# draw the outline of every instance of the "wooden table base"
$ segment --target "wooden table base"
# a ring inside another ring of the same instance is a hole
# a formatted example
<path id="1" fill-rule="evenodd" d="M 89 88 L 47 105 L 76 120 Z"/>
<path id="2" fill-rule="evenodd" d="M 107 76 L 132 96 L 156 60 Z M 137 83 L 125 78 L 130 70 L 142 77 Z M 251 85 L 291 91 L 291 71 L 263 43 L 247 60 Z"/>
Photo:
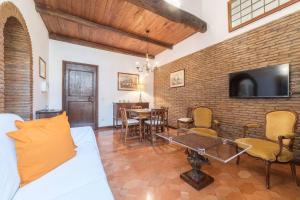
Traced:
<path id="1" fill-rule="evenodd" d="M 214 181 L 213 177 L 210 176 L 200 170 L 195 170 L 193 169 L 191 170 L 181 174 L 180 177 L 181 178 L 186 182 L 196 189 L 199 190 L 203 189 L 204 188 L 214 182 Z"/>
<path id="2" fill-rule="evenodd" d="M 195 151 L 189 150 L 187 151 L 188 155 L 187 159 L 191 166 L 192 166 L 192 170 L 186 172 L 181 174 L 180 177 L 185 181 L 196 189 L 199 190 L 205 187 L 214 182 L 214 180 L 212 177 L 201 171 L 201 167 L 203 164 L 207 164 L 209 162 L 208 159 L 201 155 L 197 152 Z"/>

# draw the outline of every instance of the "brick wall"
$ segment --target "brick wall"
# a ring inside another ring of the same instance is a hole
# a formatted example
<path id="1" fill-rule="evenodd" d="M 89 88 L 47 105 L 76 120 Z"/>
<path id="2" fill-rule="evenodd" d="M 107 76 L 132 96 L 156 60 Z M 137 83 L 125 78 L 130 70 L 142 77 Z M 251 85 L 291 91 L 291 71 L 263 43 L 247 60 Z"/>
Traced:
<path id="1" fill-rule="evenodd" d="M 215 116 L 222 123 L 221 128 L 222 135 L 226 137 L 237 138 L 242 132 L 242 126 L 247 123 L 251 122 L 264 123 L 264 114 L 269 111 L 283 109 L 294 110 L 300 114 L 300 11 L 246 33 L 212 46 L 163 66 L 155 71 L 154 80 L 154 84 L 155 106 L 168 106 L 170 110 L 169 117 L 169 124 L 176 127 L 176 120 L 180 117 L 185 116 L 187 107 L 196 104 L 202 105 L 212 108 Z M 291 89 L 294 95 L 289 99 L 232 99 L 228 97 L 228 89 L 229 85 L 228 74 L 232 72 L 262 67 L 274 64 L 282 64 L 285 63 L 290 63 L 291 69 Z M 169 77 L 170 73 L 185 68 L 186 86 L 178 88 L 169 88 Z M 300 131 L 299 120 L 297 131 L 296 149 L 300 149 L 299 132 Z M 257 137 L 264 136 L 263 130 L 257 130 Z"/>
<path id="2" fill-rule="evenodd" d="M 3 112 L 4 110 L 4 39 L 3 34 L 0 34 L 0 112 Z"/>
<path id="3" fill-rule="evenodd" d="M 30 84 L 31 77 L 30 64 L 30 47 L 27 35 L 22 26 L 16 18 L 11 17 L 7 21 L 5 25 L 4 32 L 4 59 L 5 63 L 4 84 L 4 111 L 8 113 L 15 113 L 19 115 L 25 119 L 30 119 L 31 111 L 31 98 L 30 93 L 31 89 Z"/>
<path id="4" fill-rule="evenodd" d="M 31 41 L 25 21 L 17 7 L 12 2 L 5 2 L 0 5 L 0 112 L 6 112 L 15 113 L 26 119 L 32 118 L 32 103 L 33 99 L 32 94 L 33 85 L 32 62 L 32 50 Z"/>

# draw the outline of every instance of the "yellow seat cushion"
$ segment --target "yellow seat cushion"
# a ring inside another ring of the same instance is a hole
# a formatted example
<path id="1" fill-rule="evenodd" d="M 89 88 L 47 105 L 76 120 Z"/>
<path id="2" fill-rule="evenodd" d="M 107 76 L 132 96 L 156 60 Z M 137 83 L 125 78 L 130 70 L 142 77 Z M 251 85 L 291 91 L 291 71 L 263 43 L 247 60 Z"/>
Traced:
<path id="1" fill-rule="evenodd" d="M 8 136 L 14 139 L 15 141 L 18 165 L 18 169 L 21 180 L 21 187 L 39 178 L 60 165 L 70 159 L 76 155 L 75 146 L 72 138 L 70 132 L 70 128 L 68 122 L 66 118 L 53 118 L 48 120 L 47 124 L 45 126 L 29 127 L 23 128 L 19 130 L 12 132 L 8 133 Z"/>
<path id="2" fill-rule="evenodd" d="M 201 135 L 208 136 L 217 136 L 217 132 L 215 130 L 207 128 L 194 128 L 190 129 L 190 130 L 197 133 Z"/>
<path id="3" fill-rule="evenodd" d="M 63 112 L 62 114 L 52 118 L 39 119 L 35 120 L 27 121 L 21 121 L 17 120 L 16 119 L 15 124 L 18 129 L 20 129 L 28 127 L 33 127 L 44 126 L 50 121 L 48 120 L 55 118 L 53 119 L 60 118 L 67 118 L 66 112 Z"/>
<path id="4" fill-rule="evenodd" d="M 235 140 L 240 148 L 243 148 L 243 144 L 247 144 L 253 146 L 246 152 L 252 156 L 263 159 L 263 160 L 272 161 L 276 161 L 276 155 L 278 154 L 279 150 L 279 144 L 269 141 L 261 139 L 253 138 L 242 138 Z M 290 161 L 293 157 L 293 153 L 288 150 L 287 148 L 283 148 L 282 154 L 278 157 L 278 161 L 281 162 L 286 162 Z"/>

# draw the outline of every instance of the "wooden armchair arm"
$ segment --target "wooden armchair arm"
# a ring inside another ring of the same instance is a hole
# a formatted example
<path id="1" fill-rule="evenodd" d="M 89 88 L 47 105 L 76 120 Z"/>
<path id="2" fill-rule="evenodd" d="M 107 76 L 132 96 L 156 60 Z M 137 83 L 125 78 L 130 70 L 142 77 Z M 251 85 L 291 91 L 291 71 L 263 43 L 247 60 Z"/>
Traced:
<path id="1" fill-rule="evenodd" d="M 278 160 L 278 158 L 282 153 L 284 145 L 285 146 L 283 142 L 284 139 L 289 139 L 290 141 L 288 145 L 286 146 L 288 146 L 288 150 L 292 152 L 293 151 L 293 147 L 295 139 L 295 137 L 293 136 L 278 136 L 279 150 L 278 154 L 276 156 L 276 160 Z"/>
<path id="2" fill-rule="evenodd" d="M 260 124 L 256 123 L 251 123 L 247 124 L 243 127 L 252 128 L 259 128 L 262 126 Z"/>
<path id="3" fill-rule="evenodd" d="M 213 120 L 213 122 L 216 127 L 220 127 L 221 123 L 217 120 Z"/>
<path id="4" fill-rule="evenodd" d="M 289 151 L 291 151 L 292 153 L 295 139 L 295 136 L 278 136 L 279 149 L 279 152 L 276 157 L 278 157 L 282 152 L 284 146 L 287 146 Z M 283 140 L 284 140 L 286 139 L 290 140 L 288 145 L 284 145 Z"/>
<path id="5" fill-rule="evenodd" d="M 256 123 L 249 123 L 243 126 L 243 138 L 245 138 L 249 129 L 252 128 L 259 128 L 262 126 L 260 124 Z"/>
<path id="6" fill-rule="evenodd" d="M 218 134 L 221 130 L 221 124 L 218 120 L 214 119 L 213 122 L 213 126 L 212 126 L 214 130 L 215 128 L 215 132 L 216 130 Z"/>

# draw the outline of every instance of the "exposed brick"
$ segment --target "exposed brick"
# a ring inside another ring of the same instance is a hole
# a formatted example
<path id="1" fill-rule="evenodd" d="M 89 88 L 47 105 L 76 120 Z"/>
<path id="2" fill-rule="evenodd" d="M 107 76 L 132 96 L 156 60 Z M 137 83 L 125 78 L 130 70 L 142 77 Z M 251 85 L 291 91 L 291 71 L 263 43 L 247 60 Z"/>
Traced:
<path id="1" fill-rule="evenodd" d="M 33 85 L 32 64 L 32 50 L 31 41 L 25 21 L 17 7 L 13 3 L 5 2 L 0 5 L 0 79 L 0 112 L 6 112 L 15 113 L 26 119 L 32 118 L 32 103 L 33 99 L 32 94 Z"/>
<path id="2" fill-rule="evenodd" d="M 286 109 L 295 111 L 300 115 L 300 12 L 298 12 L 243 34 L 217 44 L 177 60 L 159 68 L 155 71 L 154 84 L 155 106 L 169 106 L 169 124 L 175 127 L 177 118 L 185 116 L 187 107 L 196 104 L 210 107 L 213 111 L 216 119 L 221 120 L 221 134 L 226 137 L 236 138 L 242 135 L 242 126 L 250 122 L 264 123 L 264 119 L 265 113 L 274 110 Z M 291 90 L 293 93 L 292 97 L 288 99 L 233 99 L 228 97 L 229 83 L 228 74 L 232 72 L 257 68 L 275 64 L 282 64 L 289 63 L 291 67 Z M 175 88 L 169 88 L 169 80 L 170 73 L 181 69 L 185 69 L 186 82 L 185 87 Z M 265 134 L 260 128 L 254 136 L 261 137 Z M 295 147 L 300 150 L 300 141 L 298 137 Z M 298 121 L 297 136 L 299 137 L 299 128 L 300 120 Z"/>

